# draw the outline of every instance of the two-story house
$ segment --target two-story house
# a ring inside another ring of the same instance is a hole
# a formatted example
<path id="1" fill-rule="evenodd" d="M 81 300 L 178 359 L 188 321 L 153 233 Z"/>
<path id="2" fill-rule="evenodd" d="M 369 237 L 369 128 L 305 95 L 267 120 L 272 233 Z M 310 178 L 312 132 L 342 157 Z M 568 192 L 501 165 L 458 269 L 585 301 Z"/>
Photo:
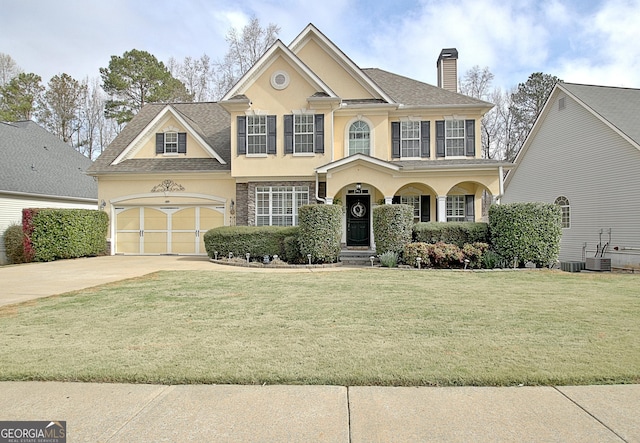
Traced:
<path id="1" fill-rule="evenodd" d="M 308 204 L 339 204 L 345 207 L 343 241 L 346 246 L 374 247 L 371 212 L 374 205 L 398 203 L 413 205 L 416 221 L 451 221 L 480 220 L 484 191 L 498 198 L 502 191 L 503 162 L 480 158 L 481 118 L 493 105 L 457 93 L 457 50 L 442 50 L 437 61 L 438 87 L 378 69 L 361 69 L 311 23 L 288 47 L 278 40 L 218 103 L 149 104 L 142 109 L 89 170 L 98 179 L 99 199 L 111 217 L 111 253 L 157 253 L 204 254 L 203 233 L 213 227 L 231 225 L 297 225 L 298 207 Z"/>

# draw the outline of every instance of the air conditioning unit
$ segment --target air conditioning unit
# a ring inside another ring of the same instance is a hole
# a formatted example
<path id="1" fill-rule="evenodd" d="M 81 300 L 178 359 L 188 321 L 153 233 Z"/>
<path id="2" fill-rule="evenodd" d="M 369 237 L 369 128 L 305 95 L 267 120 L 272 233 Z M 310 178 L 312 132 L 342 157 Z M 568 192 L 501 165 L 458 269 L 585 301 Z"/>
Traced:
<path id="1" fill-rule="evenodd" d="M 611 258 L 595 257 L 587 257 L 586 260 L 586 267 L 585 265 L 586 270 L 597 271 L 611 271 Z"/>

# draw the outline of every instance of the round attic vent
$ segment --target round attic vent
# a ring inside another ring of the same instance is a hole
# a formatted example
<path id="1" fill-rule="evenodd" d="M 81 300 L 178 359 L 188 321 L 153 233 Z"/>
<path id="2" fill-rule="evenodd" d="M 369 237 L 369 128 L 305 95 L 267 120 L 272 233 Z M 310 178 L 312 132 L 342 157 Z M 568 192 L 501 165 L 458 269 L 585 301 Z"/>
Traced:
<path id="1" fill-rule="evenodd" d="M 290 80 L 289 76 L 286 72 L 282 71 L 276 71 L 271 77 L 271 84 L 273 88 L 280 90 L 285 89 L 289 84 Z"/>

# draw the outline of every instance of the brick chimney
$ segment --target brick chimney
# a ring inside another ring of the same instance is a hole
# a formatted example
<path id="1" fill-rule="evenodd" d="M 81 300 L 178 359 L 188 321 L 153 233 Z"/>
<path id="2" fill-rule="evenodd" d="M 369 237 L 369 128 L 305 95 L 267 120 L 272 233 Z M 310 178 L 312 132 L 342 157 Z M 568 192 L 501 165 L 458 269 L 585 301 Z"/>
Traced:
<path id="1" fill-rule="evenodd" d="M 458 52 L 456 48 L 447 48 L 442 50 L 437 61 L 438 87 L 440 87 L 453 92 L 457 92 L 457 66 Z"/>

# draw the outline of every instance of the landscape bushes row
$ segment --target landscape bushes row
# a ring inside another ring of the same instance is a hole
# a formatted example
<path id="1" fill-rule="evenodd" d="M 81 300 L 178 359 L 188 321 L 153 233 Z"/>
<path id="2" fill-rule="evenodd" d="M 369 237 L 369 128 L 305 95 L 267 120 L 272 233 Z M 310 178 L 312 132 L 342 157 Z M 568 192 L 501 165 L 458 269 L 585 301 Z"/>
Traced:
<path id="1" fill-rule="evenodd" d="M 413 209 L 408 205 L 387 205 L 374 208 L 373 225 L 377 251 L 384 266 L 386 262 L 398 262 L 413 266 L 437 267 L 442 268 L 469 267 L 473 268 L 520 267 L 529 262 L 534 263 L 537 267 L 550 266 L 557 262 L 560 246 L 561 232 L 561 210 L 557 205 L 541 203 L 514 203 L 503 205 L 492 205 L 489 210 L 489 223 L 458 222 L 450 223 L 413 223 Z"/>
<path id="2" fill-rule="evenodd" d="M 107 248 L 108 216 L 104 211 L 80 209 L 39 209 L 30 208 L 22 210 L 22 225 L 15 224 L 8 227 L 5 231 L 4 236 L 6 255 L 11 263 L 40 262 L 100 255 L 106 254 Z"/>

